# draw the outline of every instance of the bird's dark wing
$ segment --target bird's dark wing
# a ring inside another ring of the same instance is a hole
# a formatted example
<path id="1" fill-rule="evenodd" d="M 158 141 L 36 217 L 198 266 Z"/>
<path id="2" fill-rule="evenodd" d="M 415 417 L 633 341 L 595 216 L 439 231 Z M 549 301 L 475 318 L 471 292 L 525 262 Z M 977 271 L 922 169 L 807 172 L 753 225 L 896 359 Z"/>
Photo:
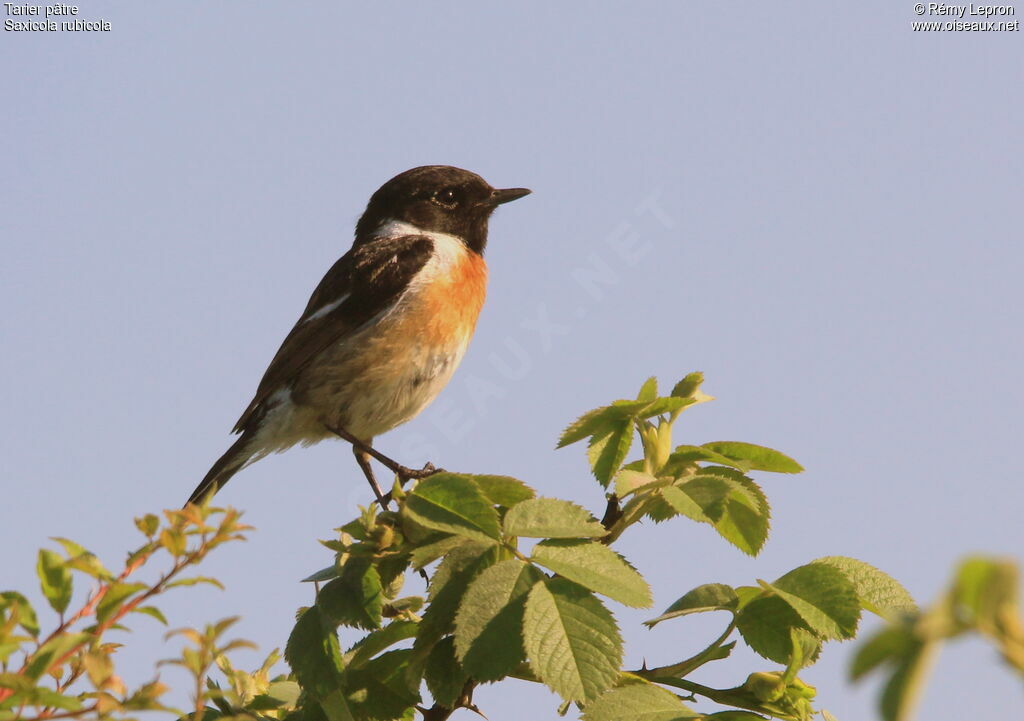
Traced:
<path id="1" fill-rule="evenodd" d="M 237 433 L 246 429 L 265 401 L 278 390 L 289 385 L 299 372 L 322 351 L 349 335 L 392 306 L 431 257 L 434 243 L 426 236 L 408 235 L 376 240 L 355 246 L 332 266 L 314 291 L 305 310 L 282 344 L 262 378 L 255 396 L 233 429 Z"/>

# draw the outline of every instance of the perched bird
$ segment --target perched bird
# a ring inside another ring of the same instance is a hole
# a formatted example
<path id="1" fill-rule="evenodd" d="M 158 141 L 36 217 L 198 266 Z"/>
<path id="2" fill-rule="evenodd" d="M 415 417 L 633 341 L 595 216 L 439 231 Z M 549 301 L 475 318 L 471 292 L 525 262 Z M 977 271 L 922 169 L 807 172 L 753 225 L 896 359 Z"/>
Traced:
<path id="1" fill-rule="evenodd" d="M 473 172 L 449 166 L 419 166 L 395 176 L 374 193 L 357 224 L 352 248 L 331 267 L 314 291 L 305 310 L 270 363 L 253 399 L 232 430 L 241 436 L 212 467 L 188 500 L 197 503 L 220 489 L 236 472 L 272 452 L 280 452 L 298 443 L 309 445 L 330 437 L 340 437 L 352 443 L 356 459 L 382 504 L 385 500 L 373 477 L 370 456 L 405 478 L 423 477 L 434 470 L 429 465 L 419 472 L 403 467 L 372 448 L 373 438 L 413 418 L 428 405 L 449 381 L 469 343 L 485 297 L 487 268 L 483 258 L 490 216 L 497 206 L 531 193 L 525 188 L 495 189 Z"/>

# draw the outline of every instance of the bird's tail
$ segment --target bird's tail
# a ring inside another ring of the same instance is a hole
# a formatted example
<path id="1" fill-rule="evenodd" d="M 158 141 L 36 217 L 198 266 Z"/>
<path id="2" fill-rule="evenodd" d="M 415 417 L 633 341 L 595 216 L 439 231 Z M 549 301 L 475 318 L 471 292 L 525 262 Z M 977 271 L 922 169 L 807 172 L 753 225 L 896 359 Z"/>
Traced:
<path id="1" fill-rule="evenodd" d="M 245 431 L 236 441 L 214 464 L 204 478 L 192 493 L 187 503 L 201 503 L 206 497 L 211 497 L 225 485 L 232 476 L 248 464 L 254 454 L 251 442 L 254 435 L 251 431 Z"/>

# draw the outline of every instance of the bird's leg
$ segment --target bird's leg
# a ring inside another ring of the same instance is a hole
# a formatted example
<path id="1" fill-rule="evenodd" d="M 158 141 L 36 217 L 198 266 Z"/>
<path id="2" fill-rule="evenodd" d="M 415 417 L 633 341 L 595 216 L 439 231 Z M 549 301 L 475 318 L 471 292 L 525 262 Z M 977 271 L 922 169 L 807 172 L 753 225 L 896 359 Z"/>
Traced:
<path id="1" fill-rule="evenodd" d="M 328 430 L 352 444 L 355 449 L 375 459 L 398 476 L 403 484 L 409 480 L 420 480 L 443 470 L 434 467 L 431 463 L 427 463 L 423 468 L 418 470 L 405 467 L 376 450 L 369 444 L 359 439 L 340 426 L 335 427 L 327 426 Z M 363 461 L 359 461 L 361 468 L 366 472 Z M 357 453 L 357 461 L 359 457 Z"/>
<path id="2" fill-rule="evenodd" d="M 382 510 L 386 510 L 390 500 L 390 493 L 384 494 L 381 490 L 375 478 L 370 461 L 371 456 L 365 451 L 353 444 L 352 449 L 357 462 L 364 474 L 372 489 Z"/>

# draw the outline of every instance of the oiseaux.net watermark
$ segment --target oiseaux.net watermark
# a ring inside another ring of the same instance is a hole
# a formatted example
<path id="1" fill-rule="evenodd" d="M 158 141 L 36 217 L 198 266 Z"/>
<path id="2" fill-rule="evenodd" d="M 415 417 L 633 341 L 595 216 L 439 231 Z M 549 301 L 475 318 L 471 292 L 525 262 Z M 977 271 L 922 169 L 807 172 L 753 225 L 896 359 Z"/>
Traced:
<path id="1" fill-rule="evenodd" d="M 912 21 L 911 25 L 914 32 L 1020 32 L 1020 20 L 1016 18 L 1016 9 L 1014 5 L 983 5 L 970 3 L 961 5 L 931 2 L 927 3 L 919 2 L 914 5 L 914 13 L 923 19 Z"/>

